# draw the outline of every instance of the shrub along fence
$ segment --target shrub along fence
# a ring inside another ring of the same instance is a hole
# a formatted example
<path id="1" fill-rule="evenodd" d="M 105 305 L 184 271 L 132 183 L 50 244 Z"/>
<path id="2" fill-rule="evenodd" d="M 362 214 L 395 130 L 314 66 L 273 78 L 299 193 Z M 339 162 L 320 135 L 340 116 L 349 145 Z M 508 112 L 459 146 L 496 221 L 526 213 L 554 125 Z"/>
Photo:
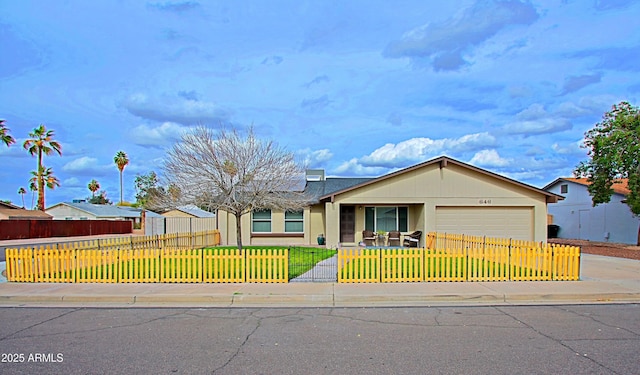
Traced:
<path id="1" fill-rule="evenodd" d="M 579 280 L 580 268 L 580 248 L 517 240 L 471 236 L 452 234 L 429 233 L 426 240 L 427 247 L 423 249 L 339 249 L 338 254 L 338 282 L 343 283 L 409 282 L 422 281 L 508 281 L 557 280 Z"/>

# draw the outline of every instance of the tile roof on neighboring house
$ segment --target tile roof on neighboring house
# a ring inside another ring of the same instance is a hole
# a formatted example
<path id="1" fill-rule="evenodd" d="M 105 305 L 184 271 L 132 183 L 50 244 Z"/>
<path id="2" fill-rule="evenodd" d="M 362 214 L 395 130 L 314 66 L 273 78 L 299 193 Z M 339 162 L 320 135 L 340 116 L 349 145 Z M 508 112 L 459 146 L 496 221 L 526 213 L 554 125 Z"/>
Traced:
<path id="1" fill-rule="evenodd" d="M 628 179 L 615 179 L 612 188 L 615 193 L 620 194 L 626 196 L 630 194 L 630 190 L 628 188 Z M 565 181 L 574 182 L 586 186 L 591 185 L 587 178 L 560 178 L 553 182 L 555 183 L 559 180 L 563 180 Z"/>

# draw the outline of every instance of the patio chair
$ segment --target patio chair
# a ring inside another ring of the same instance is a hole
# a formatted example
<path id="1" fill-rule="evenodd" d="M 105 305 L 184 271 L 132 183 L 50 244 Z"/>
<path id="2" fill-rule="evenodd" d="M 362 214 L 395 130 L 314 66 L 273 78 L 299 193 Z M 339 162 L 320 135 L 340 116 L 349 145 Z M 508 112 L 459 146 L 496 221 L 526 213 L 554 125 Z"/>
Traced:
<path id="1" fill-rule="evenodd" d="M 418 247 L 419 245 L 422 233 L 421 231 L 416 231 L 412 233 L 404 236 L 403 246 L 407 247 Z"/>
<path id="2" fill-rule="evenodd" d="M 374 246 L 377 236 L 376 235 L 373 231 L 365 230 L 362 232 L 363 240 L 364 244 L 365 242 L 365 246 Z"/>
<path id="3" fill-rule="evenodd" d="M 400 246 L 400 237 L 401 235 L 399 231 L 390 231 L 388 234 L 388 245 L 391 246 Z"/>

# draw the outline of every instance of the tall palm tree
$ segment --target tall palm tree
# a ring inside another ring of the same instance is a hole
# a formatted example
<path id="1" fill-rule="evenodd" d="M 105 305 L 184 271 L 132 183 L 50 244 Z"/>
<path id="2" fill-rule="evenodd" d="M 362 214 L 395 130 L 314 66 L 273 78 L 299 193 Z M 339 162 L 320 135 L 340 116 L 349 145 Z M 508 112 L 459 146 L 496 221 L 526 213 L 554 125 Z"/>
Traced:
<path id="1" fill-rule="evenodd" d="M 58 178 L 54 176 L 52 168 L 47 168 L 43 166 L 39 168 L 39 171 L 32 171 L 31 173 L 33 177 L 30 180 L 31 183 L 35 183 L 39 180 L 42 184 L 42 189 L 45 186 L 50 189 L 53 189 L 60 186 L 60 182 Z M 38 209 L 45 210 L 40 208 L 45 206 L 40 206 L 39 205 Z"/>
<path id="2" fill-rule="evenodd" d="M 6 146 L 10 146 L 11 144 L 15 143 L 15 139 L 8 133 L 10 129 L 6 127 L 4 123 L 5 121 L 4 119 L 0 119 L 0 142 L 4 143 Z"/>
<path id="3" fill-rule="evenodd" d="M 114 157 L 114 161 L 117 166 L 120 173 L 120 204 L 124 203 L 123 202 L 123 171 L 126 165 L 128 165 L 129 161 L 128 157 L 124 151 L 118 151 Z"/>
<path id="4" fill-rule="evenodd" d="M 24 196 L 26 193 L 26 191 L 24 187 L 20 187 L 18 191 L 18 194 L 20 194 L 22 198 L 22 208 L 25 208 L 24 200 Z"/>
<path id="5" fill-rule="evenodd" d="M 42 164 L 43 155 L 49 155 L 56 151 L 60 156 L 62 147 L 57 141 L 53 140 L 54 132 L 53 130 L 47 130 L 42 123 L 29 134 L 30 139 L 28 139 L 24 142 L 23 146 L 32 156 L 37 155 L 38 161 L 36 173 L 40 174 L 37 176 L 38 192 L 38 200 L 37 209 L 44 211 L 45 209 L 45 198 L 44 194 L 45 176 L 41 174 L 47 171 Z"/>
<path id="6" fill-rule="evenodd" d="M 35 192 L 37 192 L 38 191 L 37 182 L 32 180 L 30 180 L 29 188 L 32 193 L 32 197 L 31 208 L 29 209 L 33 209 L 34 205 L 34 198 Z"/>
<path id="7" fill-rule="evenodd" d="M 100 184 L 94 179 L 92 179 L 88 185 L 88 189 L 92 192 L 92 197 L 95 197 L 95 193 L 100 189 Z"/>

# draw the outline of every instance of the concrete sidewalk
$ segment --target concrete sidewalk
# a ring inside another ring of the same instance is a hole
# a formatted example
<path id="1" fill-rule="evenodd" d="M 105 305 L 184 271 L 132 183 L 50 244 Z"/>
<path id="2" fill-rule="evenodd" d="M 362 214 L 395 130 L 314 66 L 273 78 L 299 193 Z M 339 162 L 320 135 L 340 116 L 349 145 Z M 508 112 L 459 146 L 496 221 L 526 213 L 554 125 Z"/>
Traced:
<path id="1" fill-rule="evenodd" d="M 640 303 L 640 261 L 626 259 L 582 254 L 581 281 L 523 282 L 386 283 L 380 284 L 297 283 L 277 284 L 127 284 L 0 283 L 0 306 L 132 307 L 345 307 L 464 305 L 579 304 L 604 303 Z"/>

